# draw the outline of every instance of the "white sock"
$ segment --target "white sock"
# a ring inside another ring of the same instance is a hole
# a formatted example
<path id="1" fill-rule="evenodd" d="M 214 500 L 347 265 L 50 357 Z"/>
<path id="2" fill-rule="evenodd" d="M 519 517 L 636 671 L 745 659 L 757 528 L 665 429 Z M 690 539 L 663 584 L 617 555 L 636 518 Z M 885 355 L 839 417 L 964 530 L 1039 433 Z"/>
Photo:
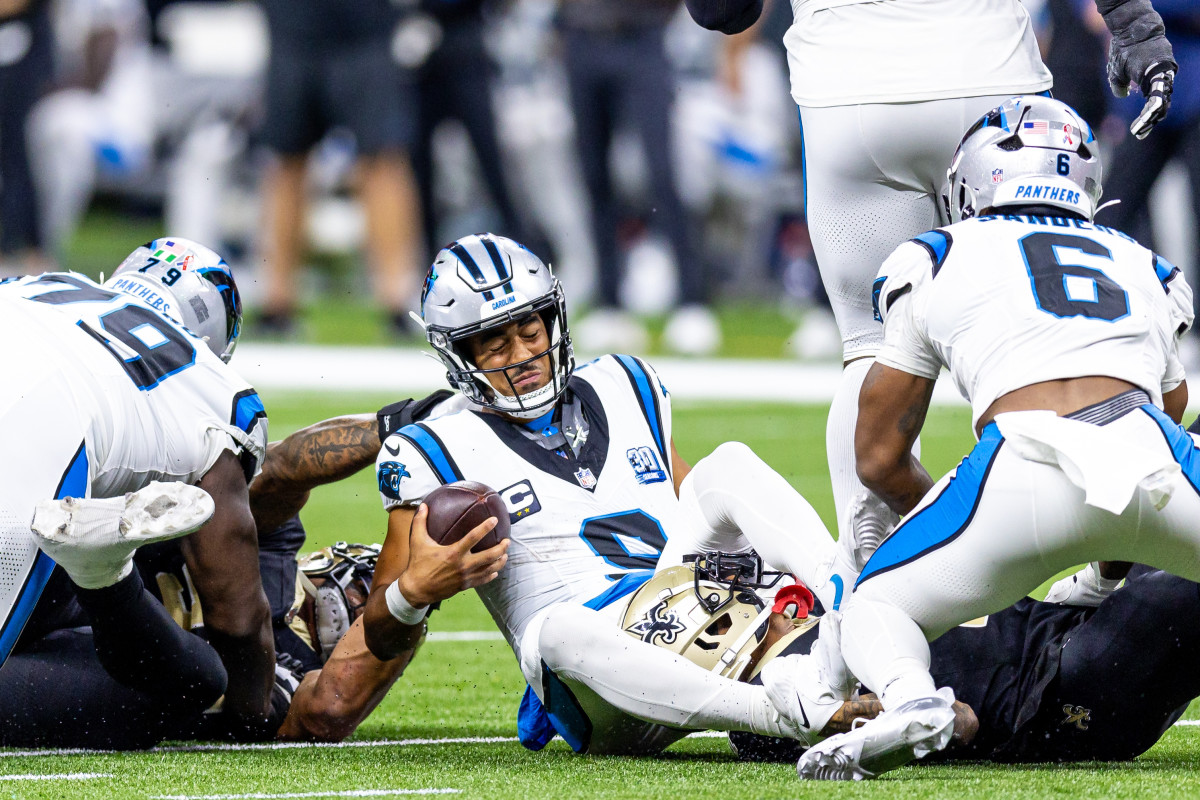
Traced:
<path id="1" fill-rule="evenodd" d="M 937 690 L 929 673 L 930 657 L 928 643 L 919 626 L 899 609 L 882 601 L 865 599 L 856 594 L 842 612 L 841 633 L 842 653 L 851 672 L 866 686 L 878 694 L 885 709 L 892 709 L 914 699 L 933 696 Z"/>
<path id="2" fill-rule="evenodd" d="M 561 678 L 582 683 L 615 708 L 645 721 L 683 728 L 714 730 L 739 730 L 777 737 L 789 736 L 763 687 L 741 683 L 716 675 L 666 649 L 634 639 L 600 613 L 584 607 L 563 604 L 549 613 L 538 637 L 541 659 Z"/>
<path id="3" fill-rule="evenodd" d="M 844 533 L 848 511 L 852 498 L 866 489 L 856 475 L 854 440 L 858 412 L 859 394 L 867 372 L 874 362 L 874 358 L 862 358 L 852 362 L 844 368 L 841 379 L 831 404 L 827 420 L 826 439 L 827 456 L 840 538 Z"/>

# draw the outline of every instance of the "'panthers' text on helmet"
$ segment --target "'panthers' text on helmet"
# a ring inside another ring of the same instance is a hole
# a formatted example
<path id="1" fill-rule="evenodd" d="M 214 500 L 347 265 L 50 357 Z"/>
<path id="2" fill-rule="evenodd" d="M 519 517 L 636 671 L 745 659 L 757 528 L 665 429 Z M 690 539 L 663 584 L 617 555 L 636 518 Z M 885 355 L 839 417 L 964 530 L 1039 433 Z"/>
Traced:
<path id="1" fill-rule="evenodd" d="M 951 223 L 977 216 L 983 209 L 1018 205 L 1055 207 L 1075 212 L 1091 221 L 1097 210 L 1102 191 L 1102 167 L 1099 149 L 1091 128 L 1074 110 L 1062 102 L 1041 96 L 1017 96 L 1009 99 L 974 123 L 961 140 L 949 168 L 943 198 Z"/>
<path id="2" fill-rule="evenodd" d="M 162 237 L 139 247 L 125 259 L 104 285 L 140 298 L 179 322 L 207 343 L 209 348 L 225 362 L 230 360 L 240 332 L 242 318 L 241 299 L 229 265 L 214 251 L 193 241 L 172 237 Z"/>
<path id="3" fill-rule="evenodd" d="M 421 314 L 429 342 L 447 369 L 447 380 L 475 404 L 522 419 L 532 419 L 544 413 L 564 391 L 575 365 L 566 316 L 565 295 L 549 267 L 530 251 L 511 239 L 491 234 L 465 236 L 447 246 L 438 253 L 426 277 L 421 295 Z M 474 364 L 465 345 L 467 339 L 526 318 L 532 314 L 540 314 L 550 341 L 547 349 L 518 364 L 484 370 Z M 496 391 L 488 380 L 488 374 L 505 372 L 548 356 L 551 364 L 551 379 L 546 386 L 521 394 L 509 395 Z"/>

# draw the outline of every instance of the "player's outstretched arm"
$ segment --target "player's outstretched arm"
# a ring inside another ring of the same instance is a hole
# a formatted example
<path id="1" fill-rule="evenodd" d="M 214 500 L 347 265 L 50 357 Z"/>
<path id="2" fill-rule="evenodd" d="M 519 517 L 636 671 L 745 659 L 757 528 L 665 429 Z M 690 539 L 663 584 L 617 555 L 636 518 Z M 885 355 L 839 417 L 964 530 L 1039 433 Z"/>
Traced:
<path id="1" fill-rule="evenodd" d="M 391 660 L 411 647 L 413 630 L 422 624 L 430 606 L 464 590 L 482 585 L 495 579 L 506 562 L 509 539 L 477 554 L 470 550 L 497 525 L 496 517 L 490 517 L 457 542 L 442 547 L 429 537 L 426 527 L 428 509 L 423 503 L 417 511 L 404 506 L 390 510 L 388 532 L 376 568 L 375 578 L 363 617 L 365 641 L 371 653 L 381 660 Z"/>
<path id="2" fill-rule="evenodd" d="M 759 19 L 764 6 L 764 0 L 686 0 L 687 9 L 695 22 L 706 29 L 719 31 L 728 34 L 736 34 L 745 31 Z"/>
<path id="3" fill-rule="evenodd" d="M 450 391 L 440 390 L 418 400 L 409 398 L 386 406 L 374 414 L 350 415 L 328 419 L 302 429 L 269 446 L 262 470 L 250 487 L 251 508 L 260 531 L 272 531 L 299 513 L 313 488 L 344 479 L 374 463 L 382 442 L 389 434 L 409 424 L 426 418 L 454 395 Z"/>
<path id="4" fill-rule="evenodd" d="M 363 620 L 360 616 L 339 641 L 322 669 L 308 673 L 294 695 L 286 718 L 276 738 L 288 740 L 338 742 L 348 737 L 380 702 L 411 661 L 423 638 L 425 629 L 424 623 L 409 628 L 408 648 L 392 659 L 383 661 L 375 657 L 366 646 Z"/>
<path id="5" fill-rule="evenodd" d="M 375 414 L 361 414 L 328 419 L 302 429 L 269 446 L 262 471 L 250 486 L 250 503 L 258 530 L 272 531 L 297 514 L 305 504 L 312 488 L 344 479 L 373 464 L 379 451 L 380 443 Z"/>
<path id="6" fill-rule="evenodd" d="M 269 713 L 273 682 L 275 657 L 269 609 L 259 573 L 257 534 L 250 508 L 245 476 L 239 460 L 227 450 L 197 484 L 212 496 L 216 507 L 213 517 L 202 529 L 181 540 L 181 547 L 203 608 L 205 625 L 211 643 L 221 657 L 229 676 L 224 708 L 244 726 L 246 737 L 260 737 Z"/>
<path id="7" fill-rule="evenodd" d="M 1112 35 L 1107 71 L 1111 91 L 1118 97 L 1127 97 L 1131 85 L 1138 85 L 1145 98 L 1145 106 L 1129 128 L 1138 139 L 1144 139 L 1156 124 L 1164 118 L 1169 110 L 1174 80 L 1178 67 L 1160 15 L 1155 10 L 1150 0 L 1096 0 L 1096 5 Z"/>
<path id="8" fill-rule="evenodd" d="M 876 363 L 868 371 L 860 393 L 859 413 L 855 437 L 856 464 L 858 476 L 865 486 L 885 501 L 891 509 L 902 515 L 908 513 L 933 485 L 933 480 L 911 451 L 926 418 L 935 381 Z"/>

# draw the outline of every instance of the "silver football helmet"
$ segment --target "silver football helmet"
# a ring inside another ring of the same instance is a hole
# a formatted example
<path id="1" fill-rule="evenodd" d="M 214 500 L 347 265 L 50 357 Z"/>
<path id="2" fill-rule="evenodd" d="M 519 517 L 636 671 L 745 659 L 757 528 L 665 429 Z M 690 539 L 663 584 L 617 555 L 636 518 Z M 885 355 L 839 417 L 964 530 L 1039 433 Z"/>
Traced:
<path id="1" fill-rule="evenodd" d="M 565 296 L 558 280 L 539 258 L 516 241 L 487 233 L 464 237 L 446 246 L 438 253 L 426 276 L 421 297 L 421 315 L 426 331 L 426 337 L 447 370 L 447 380 L 472 403 L 521 419 L 533 419 L 545 413 L 564 391 L 575 364 L 567 322 Z M 541 314 L 550 341 L 547 349 L 524 361 L 501 368 L 481 369 L 474 364 L 465 345 L 470 338 L 532 315 Z M 544 387 L 518 395 L 508 371 L 548 356 L 551 363 L 551 381 Z M 509 381 L 511 395 L 496 391 L 488 379 L 488 374 L 499 374 Z"/>
<path id="2" fill-rule="evenodd" d="M 1051 206 L 1076 212 L 1091 220 L 1097 211 L 1102 191 L 1102 168 L 1100 152 L 1092 130 L 1077 112 L 1062 102 L 1044 96 L 1017 96 L 1005 101 L 975 122 L 962 138 L 948 170 L 942 197 L 950 222 L 958 222 L 975 216 L 983 209 L 1019 205 Z"/>
<path id="3" fill-rule="evenodd" d="M 206 341 L 210 349 L 226 363 L 230 360 L 240 333 L 242 317 L 241 298 L 229 266 L 222 257 L 207 247 L 186 239 L 171 237 L 163 237 L 142 245 L 125 258 L 103 286 L 138 297 L 169 316 Z"/>

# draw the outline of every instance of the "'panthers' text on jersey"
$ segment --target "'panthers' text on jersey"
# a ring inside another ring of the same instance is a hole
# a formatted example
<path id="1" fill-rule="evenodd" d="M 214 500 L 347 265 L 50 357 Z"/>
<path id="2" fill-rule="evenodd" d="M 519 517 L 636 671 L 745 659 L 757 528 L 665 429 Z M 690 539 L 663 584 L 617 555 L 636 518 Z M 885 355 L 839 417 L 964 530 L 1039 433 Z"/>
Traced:
<path id="1" fill-rule="evenodd" d="M 520 659 L 520 638 L 531 615 L 551 604 L 566 601 L 595 604 L 630 593 L 649 576 L 668 537 L 683 525 L 672 479 L 670 399 L 652 370 L 638 359 L 627 356 L 604 356 L 575 370 L 567 388 L 581 403 L 590 431 L 578 454 L 546 449 L 522 433 L 517 424 L 494 414 L 467 410 L 403 428 L 385 441 L 376 466 L 385 509 L 416 505 L 436 486 L 464 479 L 483 482 L 498 491 L 508 508 L 512 530 L 508 562 L 496 580 L 477 589 L 497 624 Z"/>
<path id="2" fill-rule="evenodd" d="M 1185 377 L 1177 352 L 1178 338 L 1193 324 L 1192 292 L 1179 270 L 1120 232 L 1081 220 L 1061 217 L 1003 215 L 980 217 L 926 233 L 900 246 L 884 264 L 874 287 L 876 307 L 884 320 L 885 340 L 878 363 L 933 380 L 945 364 L 962 396 L 972 403 L 973 424 L 997 398 L 1018 388 L 1049 380 L 1089 376 L 1111 376 L 1143 388 L 1160 407 L 1163 393 L 1177 387 Z"/>
<path id="3" fill-rule="evenodd" d="M 156 310 L 152 298 L 138 298 L 103 287 L 79 274 L 50 273 L 8 281 L 0 285 L 0 300 L 11 325 L 21 327 L 22 362 L 57 373 L 68 385 L 86 425 L 85 440 L 91 496 L 108 497 L 139 489 L 152 480 L 197 482 L 212 466 L 225 449 L 239 455 L 248 480 L 259 471 L 267 439 L 267 420 L 262 402 L 255 390 L 219 359 L 200 338 Z"/>

